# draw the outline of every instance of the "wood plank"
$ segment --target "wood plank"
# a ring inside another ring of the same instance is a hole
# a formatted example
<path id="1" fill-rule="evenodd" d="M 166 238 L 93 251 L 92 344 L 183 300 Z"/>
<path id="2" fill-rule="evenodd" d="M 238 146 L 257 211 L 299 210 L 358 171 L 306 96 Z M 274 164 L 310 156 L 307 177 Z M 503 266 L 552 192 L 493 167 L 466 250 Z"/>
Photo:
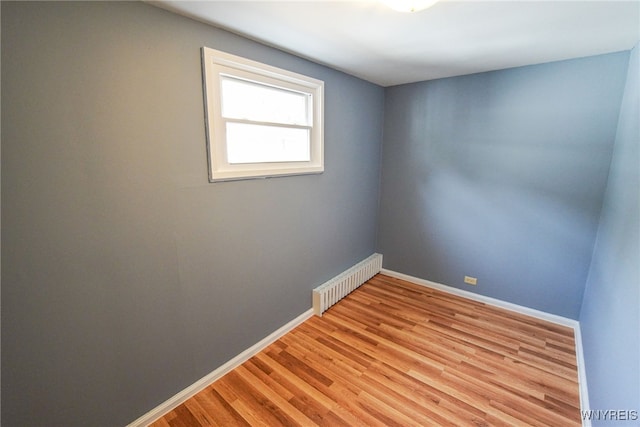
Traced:
<path id="1" fill-rule="evenodd" d="M 328 310 L 323 316 L 309 319 L 200 393 L 153 423 L 152 427 L 254 425 L 347 426 L 507 426 L 580 425 L 578 378 L 573 331 L 569 328 L 379 274 Z"/>
<path id="2" fill-rule="evenodd" d="M 214 388 L 209 387 L 204 390 L 192 398 L 194 400 L 211 416 L 212 425 L 217 426 L 227 426 L 231 425 L 240 427 L 245 426 L 249 426 L 249 424 Z"/>

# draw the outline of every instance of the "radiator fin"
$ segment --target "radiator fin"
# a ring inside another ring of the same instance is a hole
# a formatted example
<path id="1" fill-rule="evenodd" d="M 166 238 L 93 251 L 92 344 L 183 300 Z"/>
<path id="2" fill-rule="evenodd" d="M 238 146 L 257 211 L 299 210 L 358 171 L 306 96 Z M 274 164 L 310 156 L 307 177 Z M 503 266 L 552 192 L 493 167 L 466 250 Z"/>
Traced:
<path id="1" fill-rule="evenodd" d="M 320 316 L 328 309 L 382 270 L 382 255 L 375 253 L 366 259 L 360 262 L 349 269 L 319 286 L 313 290 L 313 306 L 314 314 Z"/>

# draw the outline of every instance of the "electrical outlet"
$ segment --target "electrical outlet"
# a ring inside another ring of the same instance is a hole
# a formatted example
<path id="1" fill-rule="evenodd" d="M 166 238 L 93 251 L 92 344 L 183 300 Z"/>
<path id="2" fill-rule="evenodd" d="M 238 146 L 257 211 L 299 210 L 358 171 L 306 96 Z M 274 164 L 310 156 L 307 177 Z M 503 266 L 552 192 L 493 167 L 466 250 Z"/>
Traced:
<path id="1" fill-rule="evenodd" d="M 471 285 L 477 285 L 477 278 L 468 276 L 465 276 L 464 279 L 464 283 Z"/>

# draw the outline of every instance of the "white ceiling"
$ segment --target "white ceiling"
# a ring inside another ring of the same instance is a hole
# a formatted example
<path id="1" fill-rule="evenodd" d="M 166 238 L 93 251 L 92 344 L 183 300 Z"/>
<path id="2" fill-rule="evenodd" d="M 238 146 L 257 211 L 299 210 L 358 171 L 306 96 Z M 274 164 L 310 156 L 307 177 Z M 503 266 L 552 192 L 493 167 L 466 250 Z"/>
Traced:
<path id="1" fill-rule="evenodd" d="M 228 30 L 373 82 L 385 86 L 567 59 L 631 49 L 640 39 L 640 0 L 622 1 L 465 1 L 443 0 L 425 11 L 407 14 L 394 11 L 375 0 L 344 1 L 188 1 L 162 0 L 149 3 Z"/>

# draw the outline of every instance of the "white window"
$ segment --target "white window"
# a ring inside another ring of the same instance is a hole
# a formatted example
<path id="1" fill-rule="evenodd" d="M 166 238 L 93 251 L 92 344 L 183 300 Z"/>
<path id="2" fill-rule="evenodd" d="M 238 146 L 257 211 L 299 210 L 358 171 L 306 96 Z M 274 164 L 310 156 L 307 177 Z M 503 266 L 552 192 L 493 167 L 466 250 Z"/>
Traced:
<path id="1" fill-rule="evenodd" d="M 320 173 L 324 171 L 323 148 L 323 82 L 315 79 L 208 48 L 202 48 L 205 90 L 209 178 L 211 182 L 217 181 L 299 174 Z"/>

